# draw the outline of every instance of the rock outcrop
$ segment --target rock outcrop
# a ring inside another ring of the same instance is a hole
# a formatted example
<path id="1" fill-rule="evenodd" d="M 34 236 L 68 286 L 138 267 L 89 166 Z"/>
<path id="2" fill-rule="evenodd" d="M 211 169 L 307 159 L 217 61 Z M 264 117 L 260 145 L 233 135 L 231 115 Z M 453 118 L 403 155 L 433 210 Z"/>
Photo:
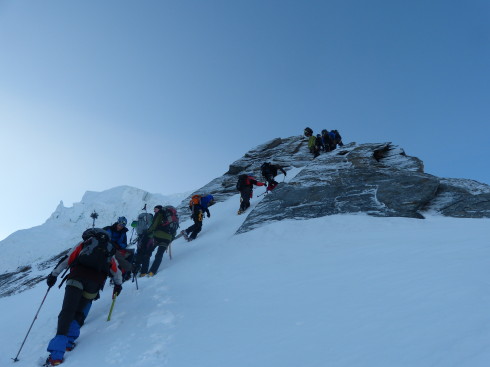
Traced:
<path id="1" fill-rule="evenodd" d="M 237 193 L 235 186 L 238 174 L 247 173 L 260 178 L 260 165 L 267 160 L 282 165 L 287 169 L 300 168 L 300 172 L 287 183 L 281 183 L 272 193 L 267 195 L 250 213 L 237 233 L 242 233 L 267 223 L 285 219 L 304 219 L 336 214 L 359 213 L 383 217 L 406 217 L 423 219 L 425 213 L 440 214 L 445 216 L 471 218 L 490 217 L 490 186 L 470 180 L 439 178 L 424 172 L 423 162 L 419 158 L 407 156 L 403 149 L 389 142 L 360 144 L 350 143 L 334 151 L 322 154 L 314 159 L 308 151 L 306 140 L 302 137 L 292 137 L 284 139 L 277 138 L 246 153 L 244 157 L 231 164 L 228 171 L 194 193 L 212 193 L 217 201 L 222 201 Z M 179 207 L 180 211 L 186 213 L 188 198 Z"/>

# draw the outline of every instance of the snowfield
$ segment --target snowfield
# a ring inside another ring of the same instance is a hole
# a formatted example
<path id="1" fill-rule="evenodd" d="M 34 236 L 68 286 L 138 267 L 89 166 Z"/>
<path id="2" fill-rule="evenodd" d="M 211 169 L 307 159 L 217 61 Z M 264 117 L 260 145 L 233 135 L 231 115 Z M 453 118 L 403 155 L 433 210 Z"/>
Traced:
<path id="1" fill-rule="evenodd" d="M 111 302 L 112 289 L 107 285 L 99 300 L 94 303 L 75 350 L 67 353 L 63 366 L 76 367 L 98 366 L 241 367 L 409 367 L 490 366 L 490 272 L 489 219 L 460 219 L 431 216 L 424 220 L 401 218 L 377 218 L 364 215 L 341 215 L 308 220 L 289 220 L 271 224 L 240 235 L 234 235 L 247 213 L 238 217 L 239 195 L 210 207 L 211 217 L 204 220 L 203 230 L 191 244 L 180 238 L 172 244 L 172 261 L 166 256 L 156 277 L 138 279 L 138 284 L 126 282 L 114 308 L 111 321 L 106 321 Z M 17 363 L 12 362 L 48 288 L 44 281 L 32 289 L 10 297 L 0 298 L 2 332 L 0 338 L 0 366 L 32 367 L 41 364 L 47 358 L 46 346 L 54 334 L 64 292 L 56 286 L 51 289 L 20 355 Z M 43 237 L 37 247 L 40 257 L 48 258 L 54 255 L 50 246 L 43 246 Z M 60 237 L 54 225 L 52 236 Z M 190 225 L 189 221 L 181 224 L 181 230 Z M 260 198 L 253 197 L 252 208 Z"/>

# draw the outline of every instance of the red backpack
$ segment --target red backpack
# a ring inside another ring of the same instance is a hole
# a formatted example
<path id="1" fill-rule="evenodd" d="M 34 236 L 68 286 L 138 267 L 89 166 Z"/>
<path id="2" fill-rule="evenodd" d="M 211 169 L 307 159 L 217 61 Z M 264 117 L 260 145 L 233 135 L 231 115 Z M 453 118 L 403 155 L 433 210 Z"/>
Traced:
<path id="1" fill-rule="evenodd" d="M 174 237 L 179 227 L 179 219 L 177 211 L 175 207 L 169 205 L 162 208 L 164 214 L 162 218 L 162 222 L 160 224 L 160 228 L 164 231 L 172 235 Z"/>

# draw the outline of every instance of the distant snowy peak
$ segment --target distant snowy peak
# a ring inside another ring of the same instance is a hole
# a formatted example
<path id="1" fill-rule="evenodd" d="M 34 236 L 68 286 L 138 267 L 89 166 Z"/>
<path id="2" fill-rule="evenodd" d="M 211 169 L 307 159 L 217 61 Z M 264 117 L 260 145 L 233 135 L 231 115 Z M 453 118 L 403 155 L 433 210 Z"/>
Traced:
<path id="1" fill-rule="evenodd" d="M 99 192 L 87 191 L 80 202 L 74 203 L 72 207 L 67 207 L 61 202 L 44 224 L 28 229 L 17 231 L 0 242 L 0 247 L 3 255 L 0 259 L 0 268 L 4 271 L 13 271 L 20 267 L 30 266 L 37 262 L 48 260 L 42 257 L 42 254 L 49 253 L 55 256 L 80 241 L 80 235 L 86 229 L 93 226 L 100 227 L 111 225 L 121 216 L 125 216 L 129 223 L 138 217 L 146 203 L 148 212 L 153 213 L 154 205 L 169 205 L 178 206 L 187 193 L 171 195 L 154 194 L 140 189 L 128 186 L 121 186 Z M 98 213 L 95 221 L 90 215 L 94 212 Z M 41 253 L 38 248 L 41 244 L 44 249 Z M 131 227 L 127 235 L 131 236 Z"/>
<path id="2" fill-rule="evenodd" d="M 94 211 L 98 214 L 97 223 L 113 223 L 120 216 L 126 216 L 129 221 L 136 218 L 146 204 L 147 210 L 152 214 L 154 205 L 171 205 L 175 206 L 179 205 L 183 198 L 187 196 L 187 193 L 166 196 L 161 194 L 153 194 L 140 189 L 128 186 L 120 186 L 100 192 L 88 191 L 84 194 L 80 202 L 74 203 L 72 207 L 65 207 L 62 202 L 58 206 L 48 221 L 67 221 L 71 223 L 76 223 L 93 224 L 93 219 L 89 216 Z"/>

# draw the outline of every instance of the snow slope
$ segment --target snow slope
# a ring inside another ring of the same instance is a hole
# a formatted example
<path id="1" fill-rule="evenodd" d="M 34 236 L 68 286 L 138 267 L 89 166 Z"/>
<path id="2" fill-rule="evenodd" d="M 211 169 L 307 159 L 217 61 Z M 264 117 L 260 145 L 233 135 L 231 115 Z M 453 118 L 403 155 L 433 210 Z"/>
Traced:
<path id="1" fill-rule="evenodd" d="M 93 305 L 75 350 L 66 354 L 66 367 L 108 366 L 235 367 L 306 367 L 481 366 L 490 366 L 490 276 L 489 219 L 460 219 L 431 216 L 424 220 L 401 218 L 379 218 L 362 215 L 329 216 L 315 219 L 277 222 L 240 235 L 233 235 L 246 216 L 236 215 L 240 199 L 237 195 L 210 208 L 211 218 L 205 218 L 203 230 L 191 244 L 179 239 L 172 244 L 172 261 L 166 255 L 160 271 L 155 277 L 139 279 L 139 291 L 133 282 L 125 282 L 110 322 L 106 321 L 111 301 L 111 289 L 107 288 Z M 12 362 L 47 289 L 44 282 L 23 293 L 0 299 L 2 332 L 0 338 L 0 366 L 33 367 L 47 357 L 46 346 L 54 334 L 64 292 L 55 286 L 50 291 L 17 362 Z M 50 257 L 49 247 L 40 247 L 41 256 Z"/>

